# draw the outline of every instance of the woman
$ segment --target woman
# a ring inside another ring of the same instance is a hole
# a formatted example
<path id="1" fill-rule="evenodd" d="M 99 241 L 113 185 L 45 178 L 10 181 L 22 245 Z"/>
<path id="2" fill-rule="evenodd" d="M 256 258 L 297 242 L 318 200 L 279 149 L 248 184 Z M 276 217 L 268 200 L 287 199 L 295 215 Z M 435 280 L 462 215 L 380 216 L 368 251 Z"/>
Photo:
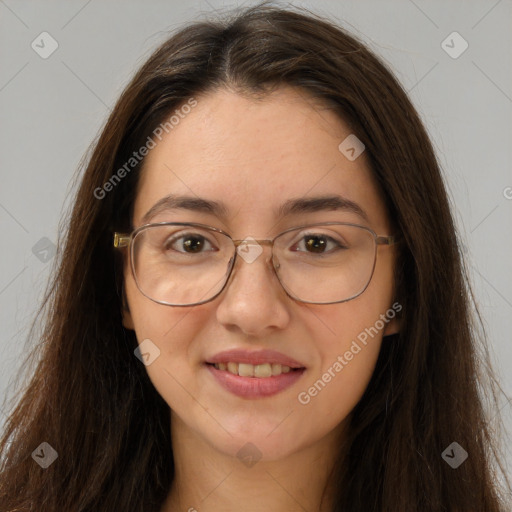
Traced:
<path id="1" fill-rule="evenodd" d="M 420 119 L 396 79 L 366 47 L 339 28 L 315 16 L 263 5 L 247 10 L 227 21 L 191 24 L 165 42 L 142 67 L 121 96 L 93 150 L 78 191 L 59 268 L 46 301 L 47 321 L 37 371 L 7 423 L 1 446 L 0 506 L 7 511 L 264 511 L 505 511 L 495 476 L 497 457 L 478 387 L 477 339 L 471 320 L 470 301 L 453 222 L 436 158 Z"/>

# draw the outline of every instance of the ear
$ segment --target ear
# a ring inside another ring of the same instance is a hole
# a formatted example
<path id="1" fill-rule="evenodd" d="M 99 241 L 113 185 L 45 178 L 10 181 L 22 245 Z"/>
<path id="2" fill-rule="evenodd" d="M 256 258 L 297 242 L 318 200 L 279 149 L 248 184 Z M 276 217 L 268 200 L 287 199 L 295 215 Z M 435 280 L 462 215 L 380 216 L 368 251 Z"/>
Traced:
<path id="1" fill-rule="evenodd" d="M 128 309 L 123 308 L 122 315 L 122 321 L 123 325 L 125 328 L 130 330 L 134 330 L 134 326 L 131 314 Z"/>
<path id="2" fill-rule="evenodd" d="M 122 295 L 122 323 L 125 328 L 130 330 L 134 330 L 134 326 L 132 317 L 129 308 L 125 291 L 123 286 Z"/>
<path id="3" fill-rule="evenodd" d="M 396 316 L 393 318 L 388 322 L 386 324 L 383 330 L 383 336 L 386 336 L 398 333 L 400 331 L 401 327 L 401 319 Z"/>

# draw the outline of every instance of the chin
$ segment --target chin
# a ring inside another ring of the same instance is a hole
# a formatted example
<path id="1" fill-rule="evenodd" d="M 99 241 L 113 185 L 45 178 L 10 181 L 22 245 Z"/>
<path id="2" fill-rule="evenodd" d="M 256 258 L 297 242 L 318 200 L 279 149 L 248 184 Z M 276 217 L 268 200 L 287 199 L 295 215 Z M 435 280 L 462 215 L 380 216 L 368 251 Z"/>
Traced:
<path id="1" fill-rule="evenodd" d="M 231 435 L 223 431 L 225 435 L 217 436 L 213 436 L 209 435 L 209 443 L 217 450 L 228 456 L 240 459 L 243 463 L 245 459 L 257 461 L 274 461 L 287 457 L 300 449 L 299 444 L 305 443 L 303 439 L 299 439 L 290 432 L 281 426 L 276 428 L 277 423 L 273 422 L 269 422 L 268 426 L 263 427 L 260 425 L 251 429 L 227 429 Z"/>

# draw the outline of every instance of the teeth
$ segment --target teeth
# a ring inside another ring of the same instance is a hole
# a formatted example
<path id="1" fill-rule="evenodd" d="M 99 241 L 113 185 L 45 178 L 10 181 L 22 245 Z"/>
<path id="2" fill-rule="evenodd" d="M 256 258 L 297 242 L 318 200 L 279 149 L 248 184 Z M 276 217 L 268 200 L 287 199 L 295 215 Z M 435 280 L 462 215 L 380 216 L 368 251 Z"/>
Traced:
<path id="1" fill-rule="evenodd" d="M 254 377 L 264 378 L 271 377 L 272 375 L 272 368 L 271 364 L 268 363 L 254 366 Z"/>
<path id="2" fill-rule="evenodd" d="M 254 375 L 255 368 L 253 365 L 249 364 L 240 363 L 239 365 L 238 363 L 238 374 L 239 376 L 248 377 L 253 377 Z"/>
<path id="3" fill-rule="evenodd" d="M 266 363 L 258 365 L 247 364 L 245 363 L 228 362 L 226 363 L 215 363 L 214 365 L 216 369 L 222 370 L 226 370 L 235 375 L 245 377 L 266 378 L 279 375 L 283 373 L 288 373 L 292 370 L 289 366 L 271 363 Z"/>

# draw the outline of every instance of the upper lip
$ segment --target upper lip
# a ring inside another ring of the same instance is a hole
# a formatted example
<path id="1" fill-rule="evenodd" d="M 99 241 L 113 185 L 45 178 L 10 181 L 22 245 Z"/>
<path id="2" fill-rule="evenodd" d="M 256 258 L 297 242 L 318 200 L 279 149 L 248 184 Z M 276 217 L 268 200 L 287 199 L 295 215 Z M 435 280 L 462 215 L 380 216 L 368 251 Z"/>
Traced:
<path id="1" fill-rule="evenodd" d="M 232 349 L 217 353 L 206 361 L 208 363 L 220 363 L 235 362 L 256 365 L 270 363 L 285 365 L 291 368 L 304 368 L 304 365 L 290 357 L 276 351 L 267 349 L 265 350 L 251 351 L 236 349 Z"/>

